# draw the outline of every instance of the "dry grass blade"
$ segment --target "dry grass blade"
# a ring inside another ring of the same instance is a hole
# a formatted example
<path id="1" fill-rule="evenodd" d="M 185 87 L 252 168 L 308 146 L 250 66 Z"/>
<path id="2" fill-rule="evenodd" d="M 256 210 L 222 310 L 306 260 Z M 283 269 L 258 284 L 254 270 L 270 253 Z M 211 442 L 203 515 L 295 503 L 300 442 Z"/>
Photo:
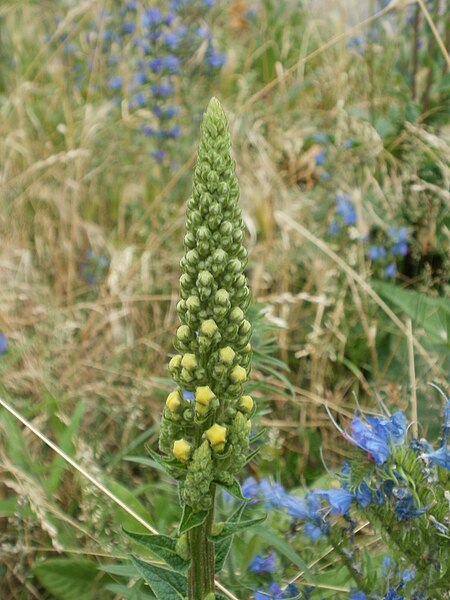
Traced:
<path id="1" fill-rule="evenodd" d="M 446 61 L 448 70 L 450 70 L 450 56 L 448 51 L 443 41 L 427 8 L 423 0 L 417 0 L 420 7 L 430 27 L 438 45 Z"/>

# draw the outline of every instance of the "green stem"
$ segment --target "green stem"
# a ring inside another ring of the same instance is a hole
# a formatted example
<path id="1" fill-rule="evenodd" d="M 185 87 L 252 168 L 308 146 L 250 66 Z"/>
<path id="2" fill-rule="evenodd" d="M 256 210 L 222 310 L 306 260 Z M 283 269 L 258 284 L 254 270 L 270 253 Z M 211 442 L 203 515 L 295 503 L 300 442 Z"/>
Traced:
<path id="1" fill-rule="evenodd" d="M 212 501 L 212 507 L 209 512 L 208 516 L 204 523 L 188 531 L 188 541 L 191 559 L 191 566 L 189 570 L 188 577 L 189 600 L 205 600 L 208 594 L 214 593 L 214 585 L 215 563 L 214 543 L 208 540 L 208 536 L 210 535 L 214 519 L 215 484 L 213 484 L 211 489 Z"/>

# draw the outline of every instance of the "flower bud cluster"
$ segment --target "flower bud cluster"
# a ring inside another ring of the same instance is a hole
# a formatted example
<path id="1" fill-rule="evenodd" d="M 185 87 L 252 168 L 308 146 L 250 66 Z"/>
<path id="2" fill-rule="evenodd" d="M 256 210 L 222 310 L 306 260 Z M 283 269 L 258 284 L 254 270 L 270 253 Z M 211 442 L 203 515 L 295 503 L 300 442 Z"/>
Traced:
<path id="1" fill-rule="evenodd" d="M 244 272 L 247 261 L 247 252 L 243 245 L 243 220 L 238 202 L 239 188 L 230 151 L 231 144 L 226 118 L 219 102 L 212 98 L 204 118 L 192 193 L 187 206 L 187 229 L 184 241 L 185 254 L 181 261 L 180 295 L 177 310 L 181 323 L 177 330 L 174 345 L 178 353 L 169 362 L 169 372 L 179 387 L 167 397 L 161 428 L 160 448 L 185 467 L 184 500 L 195 510 L 203 510 L 210 499 L 209 490 L 213 481 L 231 484 L 235 475 L 245 463 L 249 445 L 250 416 L 254 409 L 254 400 L 243 392 L 250 371 L 252 326 L 245 316 L 249 301 L 249 290 Z"/>

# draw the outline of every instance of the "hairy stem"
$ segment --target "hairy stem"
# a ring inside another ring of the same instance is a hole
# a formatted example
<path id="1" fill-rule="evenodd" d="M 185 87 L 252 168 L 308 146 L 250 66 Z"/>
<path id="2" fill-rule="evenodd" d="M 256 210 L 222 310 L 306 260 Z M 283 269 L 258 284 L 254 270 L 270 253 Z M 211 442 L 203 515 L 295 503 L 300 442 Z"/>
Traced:
<path id="1" fill-rule="evenodd" d="M 213 502 L 207 518 L 204 523 L 188 531 L 188 541 L 191 559 L 191 566 L 189 570 L 188 577 L 189 600 L 205 600 L 206 596 L 214 591 L 215 557 L 214 548 L 214 544 L 208 540 L 208 536 L 210 535 L 214 519 L 214 508 L 215 486 L 213 483 L 211 491 Z"/>

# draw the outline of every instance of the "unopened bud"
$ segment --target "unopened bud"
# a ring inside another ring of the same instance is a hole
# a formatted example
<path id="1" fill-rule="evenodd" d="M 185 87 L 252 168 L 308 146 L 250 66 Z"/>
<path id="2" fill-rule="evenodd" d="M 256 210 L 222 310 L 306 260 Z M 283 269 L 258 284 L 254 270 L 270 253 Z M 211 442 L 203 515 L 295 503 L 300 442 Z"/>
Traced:
<path id="1" fill-rule="evenodd" d="M 175 458 L 177 458 L 181 462 L 186 462 L 189 458 L 192 448 L 190 443 L 183 438 L 182 439 L 176 440 L 173 444 L 173 454 Z"/>
<path id="2" fill-rule="evenodd" d="M 230 376 L 231 380 L 235 383 L 242 383 L 246 381 L 247 377 L 246 370 L 242 367 L 240 365 L 236 365 L 232 370 L 230 374 Z"/>

